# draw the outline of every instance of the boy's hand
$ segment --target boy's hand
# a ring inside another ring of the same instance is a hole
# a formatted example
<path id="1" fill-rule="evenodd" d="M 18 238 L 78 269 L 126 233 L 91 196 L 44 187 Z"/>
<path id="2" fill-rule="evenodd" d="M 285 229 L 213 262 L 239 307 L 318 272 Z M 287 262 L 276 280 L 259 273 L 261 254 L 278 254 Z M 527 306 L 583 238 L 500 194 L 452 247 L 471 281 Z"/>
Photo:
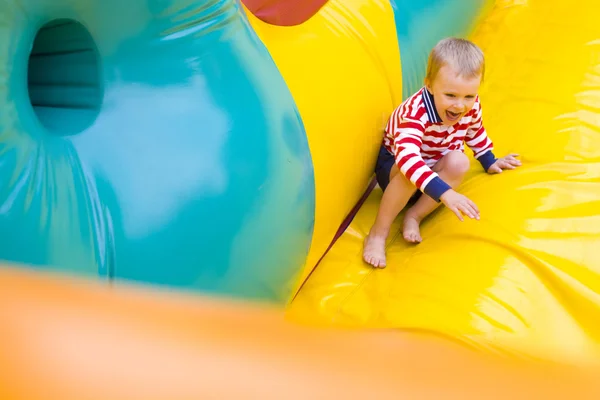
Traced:
<path id="1" fill-rule="evenodd" d="M 500 173 L 505 169 L 514 169 L 521 165 L 521 161 L 516 159 L 519 155 L 517 154 L 511 154 L 499 159 L 493 164 L 488 168 L 487 172 L 491 174 Z"/>
<path id="2" fill-rule="evenodd" d="M 473 219 L 479 220 L 480 216 L 479 211 L 476 205 L 469 199 L 465 196 L 451 189 L 443 194 L 440 199 L 446 206 L 456 214 L 460 221 L 464 221 L 462 214 L 464 214 Z"/>

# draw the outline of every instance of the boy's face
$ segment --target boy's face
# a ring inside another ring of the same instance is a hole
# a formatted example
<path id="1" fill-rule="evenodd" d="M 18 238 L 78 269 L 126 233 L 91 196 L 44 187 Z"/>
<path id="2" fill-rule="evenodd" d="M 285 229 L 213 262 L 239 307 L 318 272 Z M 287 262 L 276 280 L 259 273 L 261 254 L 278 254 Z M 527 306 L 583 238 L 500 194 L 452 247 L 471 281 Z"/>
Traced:
<path id="1" fill-rule="evenodd" d="M 473 107 L 481 82 L 481 76 L 474 78 L 466 78 L 458 75 L 452 67 L 445 65 L 440 68 L 433 82 L 426 80 L 426 88 L 433 94 L 437 111 L 441 118 L 444 125 L 454 125 Z"/>

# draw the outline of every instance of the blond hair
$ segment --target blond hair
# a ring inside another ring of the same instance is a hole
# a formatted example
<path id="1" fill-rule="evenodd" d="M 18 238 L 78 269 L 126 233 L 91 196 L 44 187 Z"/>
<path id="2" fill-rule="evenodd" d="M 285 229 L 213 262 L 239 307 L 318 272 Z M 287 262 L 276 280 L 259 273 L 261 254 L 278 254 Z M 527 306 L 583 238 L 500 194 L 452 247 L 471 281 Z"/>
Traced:
<path id="1" fill-rule="evenodd" d="M 461 76 L 469 78 L 480 76 L 483 82 L 485 70 L 485 61 L 483 53 L 479 47 L 469 40 L 451 37 L 443 39 L 437 43 L 430 53 L 427 66 L 426 79 L 432 82 L 442 66 L 447 65 L 456 71 Z"/>

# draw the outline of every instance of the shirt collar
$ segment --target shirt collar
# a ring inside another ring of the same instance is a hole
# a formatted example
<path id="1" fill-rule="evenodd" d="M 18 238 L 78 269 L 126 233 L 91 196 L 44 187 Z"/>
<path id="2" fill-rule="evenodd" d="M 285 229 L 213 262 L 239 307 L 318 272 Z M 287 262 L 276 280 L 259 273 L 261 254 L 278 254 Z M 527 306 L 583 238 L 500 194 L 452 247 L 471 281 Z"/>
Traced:
<path id="1" fill-rule="evenodd" d="M 423 99 L 430 122 L 435 123 L 441 123 L 442 120 L 438 113 L 436 109 L 433 95 L 426 89 L 428 88 L 423 88 Z"/>

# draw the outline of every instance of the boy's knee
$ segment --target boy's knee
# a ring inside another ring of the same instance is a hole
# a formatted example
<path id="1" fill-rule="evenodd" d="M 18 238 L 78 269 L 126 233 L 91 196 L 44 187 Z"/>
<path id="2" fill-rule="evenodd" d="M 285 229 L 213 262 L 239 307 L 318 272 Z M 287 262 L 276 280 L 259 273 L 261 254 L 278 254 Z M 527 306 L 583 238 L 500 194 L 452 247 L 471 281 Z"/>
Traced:
<path id="1" fill-rule="evenodd" d="M 450 173 L 455 176 L 461 176 L 465 175 L 468 171 L 470 167 L 470 162 L 467 156 L 463 152 L 457 151 L 453 151 L 446 155 L 447 159 L 445 165 L 445 169 Z"/>

